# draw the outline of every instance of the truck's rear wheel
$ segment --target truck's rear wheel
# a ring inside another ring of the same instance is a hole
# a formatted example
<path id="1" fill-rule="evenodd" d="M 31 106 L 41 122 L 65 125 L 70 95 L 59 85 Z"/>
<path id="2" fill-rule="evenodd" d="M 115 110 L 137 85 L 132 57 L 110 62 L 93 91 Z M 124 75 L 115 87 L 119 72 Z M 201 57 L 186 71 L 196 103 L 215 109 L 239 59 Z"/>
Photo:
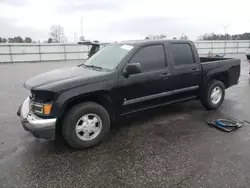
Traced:
<path id="1" fill-rule="evenodd" d="M 201 102 L 204 107 L 209 110 L 214 110 L 218 108 L 219 108 L 222 103 L 224 99 L 225 93 L 225 88 L 224 84 L 220 81 L 216 80 L 213 80 L 209 82 L 206 88 L 203 88 L 202 92 L 201 90 Z"/>
<path id="2" fill-rule="evenodd" d="M 62 127 L 62 132 L 63 136 L 66 141 L 71 147 L 79 149 L 91 147 L 96 145 L 102 141 L 106 134 L 109 130 L 110 126 L 110 118 L 108 113 L 105 108 L 98 104 L 93 102 L 85 102 L 74 107 L 68 112 L 63 122 Z"/>

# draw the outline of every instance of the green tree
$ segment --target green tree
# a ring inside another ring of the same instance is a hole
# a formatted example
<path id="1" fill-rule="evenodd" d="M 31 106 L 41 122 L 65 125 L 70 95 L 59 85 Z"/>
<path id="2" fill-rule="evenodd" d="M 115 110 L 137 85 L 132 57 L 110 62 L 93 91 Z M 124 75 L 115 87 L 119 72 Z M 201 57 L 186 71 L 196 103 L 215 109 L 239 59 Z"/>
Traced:
<path id="1" fill-rule="evenodd" d="M 198 38 L 198 40 L 250 40 L 250 33 L 237 34 L 231 35 L 227 33 L 225 34 L 219 34 L 211 33 L 207 33 L 203 35 Z"/>
<path id="2" fill-rule="evenodd" d="M 13 43 L 23 43 L 24 42 L 22 38 L 19 36 L 15 37 L 14 36 Z"/>
<path id="3" fill-rule="evenodd" d="M 24 42 L 27 43 L 32 43 L 32 39 L 29 37 L 25 37 L 25 38 Z"/>
<path id="4" fill-rule="evenodd" d="M 58 25 L 52 25 L 50 29 L 50 34 L 49 32 L 51 39 L 52 37 L 53 42 L 60 43 L 60 42 L 62 43 L 66 41 L 66 38 L 64 34 L 64 28 L 62 26 Z"/>
<path id="5" fill-rule="evenodd" d="M 13 43 L 14 39 L 12 38 L 8 38 L 8 43 Z"/>
<path id="6" fill-rule="evenodd" d="M 47 40 L 48 43 L 52 43 L 52 38 L 48 38 L 48 42 Z"/>
<path id="7" fill-rule="evenodd" d="M 145 39 L 157 40 L 158 39 L 163 39 L 167 38 L 167 35 L 163 34 L 159 34 L 161 35 L 154 35 L 150 36 L 152 35 L 146 37 Z"/>

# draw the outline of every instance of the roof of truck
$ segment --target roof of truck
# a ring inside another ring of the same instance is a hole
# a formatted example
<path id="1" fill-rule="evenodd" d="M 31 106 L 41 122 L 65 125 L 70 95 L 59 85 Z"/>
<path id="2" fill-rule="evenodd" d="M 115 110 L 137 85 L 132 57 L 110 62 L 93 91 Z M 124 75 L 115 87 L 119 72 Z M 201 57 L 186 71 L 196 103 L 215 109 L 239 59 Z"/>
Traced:
<path id="1" fill-rule="evenodd" d="M 173 40 L 162 39 L 154 40 L 147 39 L 143 40 L 131 40 L 118 42 L 121 44 L 128 44 L 133 45 L 144 44 L 148 44 L 157 42 L 161 41 L 164 42 L 168 42 L 183 43 L 188 43 L 191 41 L 189 40 L 183 40 L 171 39 Z"/>

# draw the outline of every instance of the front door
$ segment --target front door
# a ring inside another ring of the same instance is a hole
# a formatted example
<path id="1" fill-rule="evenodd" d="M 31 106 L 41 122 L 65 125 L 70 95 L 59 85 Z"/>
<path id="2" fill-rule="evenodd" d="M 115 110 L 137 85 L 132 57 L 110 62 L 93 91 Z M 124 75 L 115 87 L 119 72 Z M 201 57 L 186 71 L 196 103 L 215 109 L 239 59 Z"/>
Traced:
<path id="1" fill-rule="evenodd" d="M 122 113 L 125 113 L 139 110 L 143 108 L 146 108 L 152 105 L 160 98 L 165 96 L 168 89 L 168 85 L 170 85 L 166 83 L 170 77 L 169 72 L 166 61 L 164 50 L 164 46 L 161 44 L 155 44 L 144 46 L 138 49 L 128 62 L 129 63 L 140 63 L 143 69 L 142 73 L 131 75 L 127 78 L 120 74 L 119 81 L 119 86 L 120 84 L 119 92 L 122 99 Z"/>

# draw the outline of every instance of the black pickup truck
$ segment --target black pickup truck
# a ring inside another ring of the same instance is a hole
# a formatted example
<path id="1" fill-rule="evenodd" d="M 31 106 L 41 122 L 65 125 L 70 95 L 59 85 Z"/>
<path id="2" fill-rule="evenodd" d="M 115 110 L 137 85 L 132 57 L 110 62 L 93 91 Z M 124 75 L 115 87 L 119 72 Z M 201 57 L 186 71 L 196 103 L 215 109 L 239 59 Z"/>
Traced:
<path id="1" fill-rule="evenodd" d="M 31 91 L 30 94 L 19 108 L 19 113 L 24 129 L 32 133 L 35 137 L 51 139 L 55 138 L 55 132 L 60 130 L 64 138 L 71 147 L 78 148 L 85 148 L 93 146 L 100 143 L 109 130 L 111 122 L 114 122 L 117 117 L 140 111 L 173 103 L 194 99 L 200 99 L 203 106 L 207 109 L 212 110 L 216 109 L 220 106 L 224 99 L 226 89 L 238 83 L 240 72 L 240 60 L 227 58 L 199 58 L 197 51 L 193 43 L 187 40 L 145 40 L 141 41 L 133 41 L 111 44 L 108 45 L 96 53 L 83 64 L 69 68 L 64 68 L 41 74 L 30 79 L 24 83 L 24 87 Z"/>

